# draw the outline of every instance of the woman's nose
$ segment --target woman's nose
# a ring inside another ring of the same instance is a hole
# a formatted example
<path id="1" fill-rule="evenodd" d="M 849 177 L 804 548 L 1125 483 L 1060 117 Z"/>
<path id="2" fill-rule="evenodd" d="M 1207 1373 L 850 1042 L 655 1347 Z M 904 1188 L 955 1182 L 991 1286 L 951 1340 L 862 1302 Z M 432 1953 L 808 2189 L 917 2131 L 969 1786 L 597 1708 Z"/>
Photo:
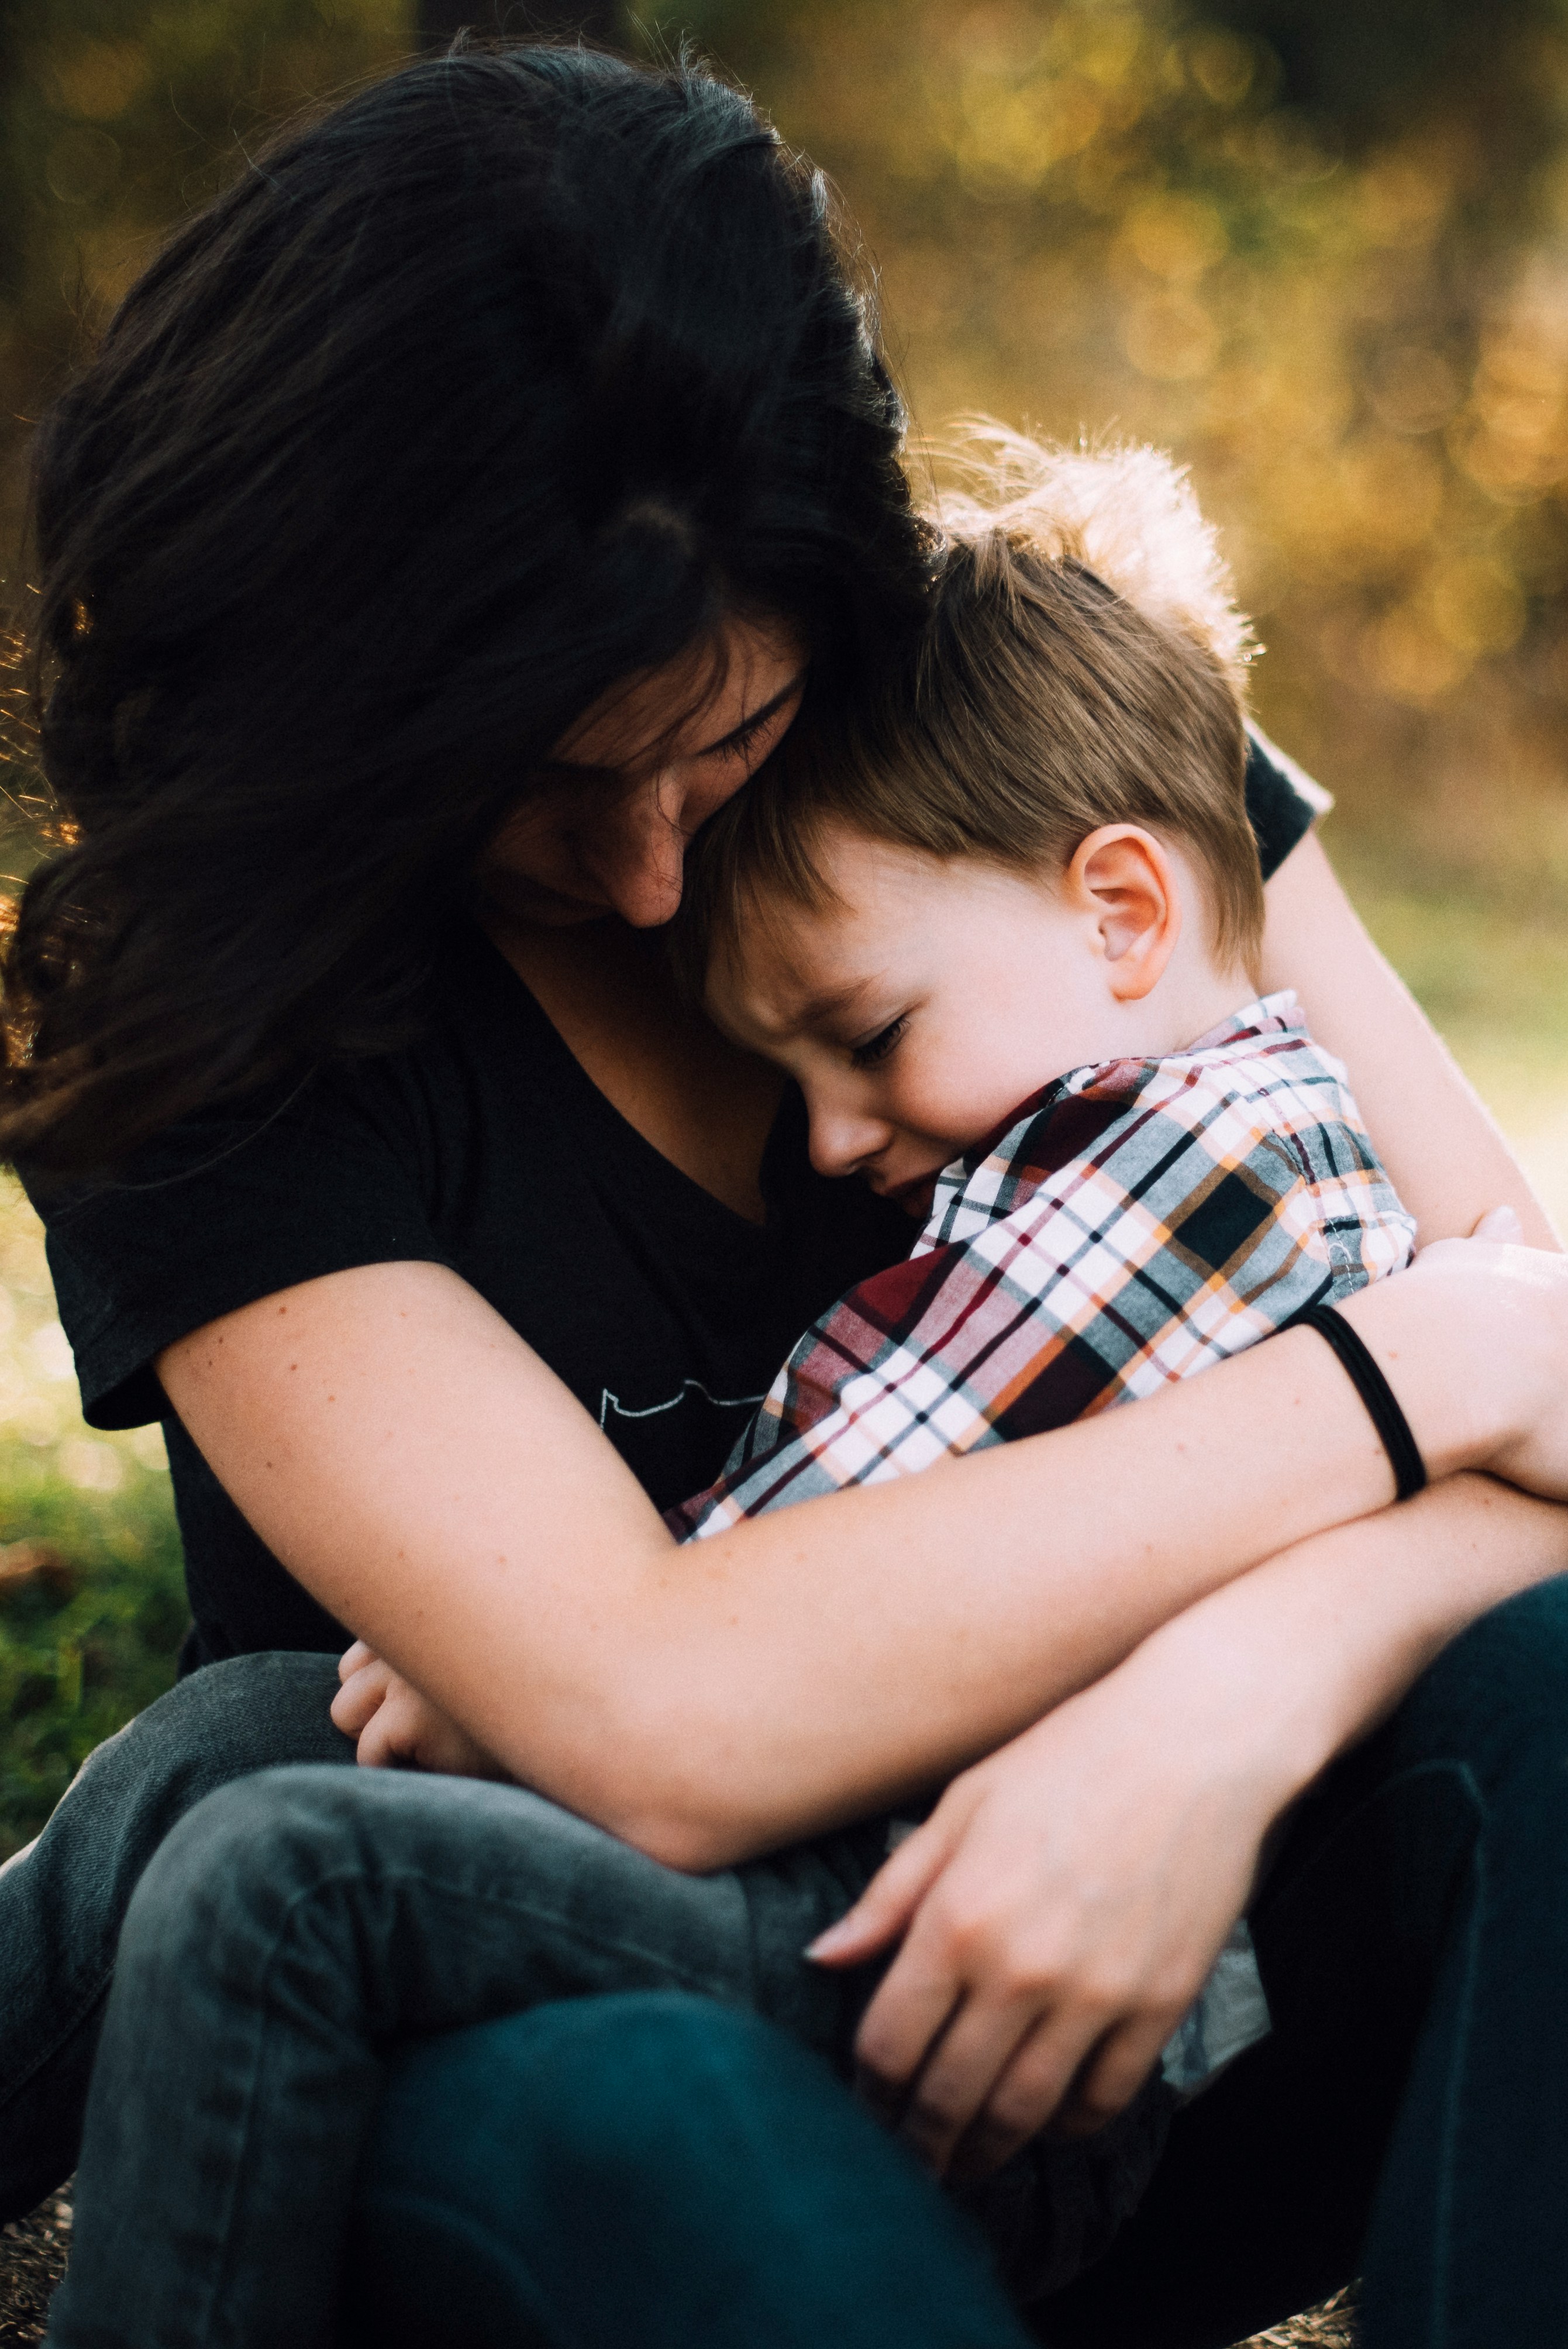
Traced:
<path id="1" fill-rule="evenodd" d="M 653 927 L 669 920 L 677 909 L 682 894 L 684 856 L 689 833 L 681 822 L 684 800 L 658 777 L 641 783 L 600 816 L 584 845 L 584 861 L 614 912 L 634 927 Z"/>

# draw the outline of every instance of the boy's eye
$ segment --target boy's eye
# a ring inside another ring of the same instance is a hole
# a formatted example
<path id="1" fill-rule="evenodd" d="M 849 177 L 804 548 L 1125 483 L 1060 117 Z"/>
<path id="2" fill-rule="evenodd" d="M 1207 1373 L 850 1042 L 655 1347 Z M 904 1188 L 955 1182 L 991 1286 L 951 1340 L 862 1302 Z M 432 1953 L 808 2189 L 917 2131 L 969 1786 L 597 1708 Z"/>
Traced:
<path id="1" fill-rule="evenodd" d="M 858 1069 L 876 1067 L 888 1057 L 900 1040 L 908 1025 L 907 1015 L 901 1015 L 866 1041 L 851 1050 L 851 1065 Z"/>

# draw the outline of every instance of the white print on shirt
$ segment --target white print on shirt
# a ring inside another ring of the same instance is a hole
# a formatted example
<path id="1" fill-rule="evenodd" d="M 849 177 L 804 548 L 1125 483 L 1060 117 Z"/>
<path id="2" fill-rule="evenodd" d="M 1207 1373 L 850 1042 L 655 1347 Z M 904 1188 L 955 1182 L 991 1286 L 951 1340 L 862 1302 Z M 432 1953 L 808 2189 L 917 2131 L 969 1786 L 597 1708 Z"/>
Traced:
<path id="1" fill-rule="evenodd" d="M 612 1413 L 619 1419 L 642 1420 L 674 1410 L 695 1393 L 720 1410 L 753 1409 L 765 1399 L 762 1392 L 734 1398 L 722 1398 L 715 1395 L 697 1379 L 686 1379 L 676 1393 L 665 1401 L 643 1408 L 634 1408 L 624 1405 L 619 1397 L 607 1389 L 603 1389 L 599 1423 L 603 1431 Z"/>

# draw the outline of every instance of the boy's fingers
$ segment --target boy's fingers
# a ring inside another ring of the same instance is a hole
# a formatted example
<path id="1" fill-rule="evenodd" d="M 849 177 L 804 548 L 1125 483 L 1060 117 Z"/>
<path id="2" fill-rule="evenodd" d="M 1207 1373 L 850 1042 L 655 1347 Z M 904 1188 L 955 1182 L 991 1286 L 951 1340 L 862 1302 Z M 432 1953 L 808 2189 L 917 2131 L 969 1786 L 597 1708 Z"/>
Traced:
<path id="1" fill-rule="evenodd" d="M 340 1731 L 353 1737 L 360 1734 L 384 1702 L 391 1677 L 390 1668 L 377 1659 L 366 1664 L 344 1682 L 329 1707 L 331 1718 Z"/>
<path id="2" fill-rule="evenodd" d="M 804 1953 L 813 1963 L 848 1965 L 863 1961 L 903 1934 L 947 1857 L 946 1837 L 930 1831 L 934 1822 L 907 1837 L 883 1865 L 854 1905 L 840 1920 L 809 1944 Z"/>
<path id="3" fill-rule="evenodd" d="M 372 1713 L 358 1738 L 356 1759 L 365 1767 L 399 1767 L 414 1757 L 418 1721 L 418 1710 L 404 1702 L 405 1692 L 396 1691 Z"/>
<path id="4" fill-rule="evenodd" d="M 340 1682 L 346 1683 L 355 1674 L 367 1664 L 377 1660 L 374 1651 L 364 1640 L 356 1640 L 344 1652 L 339 1661 L 337 1670 Z"/>

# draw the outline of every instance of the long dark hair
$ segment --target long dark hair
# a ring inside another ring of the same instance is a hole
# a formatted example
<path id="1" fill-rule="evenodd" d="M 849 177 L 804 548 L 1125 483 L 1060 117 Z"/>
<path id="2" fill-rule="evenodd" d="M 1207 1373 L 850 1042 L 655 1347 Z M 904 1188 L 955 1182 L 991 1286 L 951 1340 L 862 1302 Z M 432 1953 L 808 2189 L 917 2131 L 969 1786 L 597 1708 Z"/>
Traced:
<path id="1" fill-rule="evenodd" d="M 805 635 L 820 692 L 832 665 L 869 659 L 918 607 L 927 553 L 899 462 L 903 414 L 834 233 L 825 188 L 735 91 L 688 64 L 652 71 L 585 49 L 501 46 L 407 67 L 282 139 L 177 235 L 124 300 L 93 363 L 46 417 L 36 445 L 36 706 L 64 845 L 28 882 L 6 947 L 0 1152 L 58 1174 L 108 1167 L 179 1114 L 339 1050 L 382 1049 L 406 1032 L 437 942 L 486 843 L 547 747 L 611 685 L 701 643 L 727 608 L 783 615 Z"/>

